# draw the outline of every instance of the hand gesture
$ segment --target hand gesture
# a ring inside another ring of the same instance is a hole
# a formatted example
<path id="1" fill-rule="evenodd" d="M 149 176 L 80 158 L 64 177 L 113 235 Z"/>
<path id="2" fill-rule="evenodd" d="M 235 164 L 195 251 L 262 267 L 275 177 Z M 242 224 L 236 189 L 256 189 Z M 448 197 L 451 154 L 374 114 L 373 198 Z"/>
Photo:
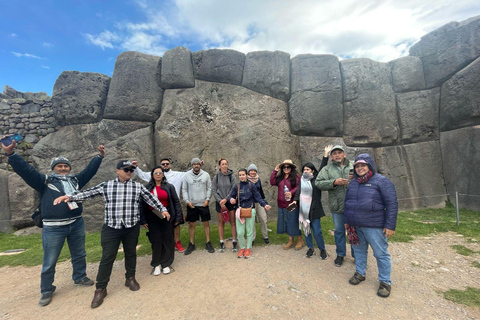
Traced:
<path id="1" fill-rule="evenodd" d="M 138 161 L 134 160 L 130 163 L 132 163 L 132 166 L 136 168 L 137 166 L 138 168 Z"/>
<path id="2" fill-rule="evenodd" d="M 274 170 L 278 172 L 280 169 L 280 164 L 277 164 Z"/>
<path id="3" fill-rule="evenodd" d="M 194 206 L 192 202 L 188 202 L 187 205 L 189 207 L 192 209 L 194 208 Z"/>
<path id="4" fill-rule="evenodd" d="M 13 153 L 16 145 L 16 141 L 14 139 L 11 144 L 9 146 L 5 146 L 2 142 L 1 144 L 3 151 L 8 155 Z M 3 136 L 1 139 L 8 137 L 9 136 Z"/>
<path id="5" fill-rule="evenodd" d="M 390 230 L 390 229 L 385 228 L 384 227 L 383 232 L 387 238 L 389 238 L 395 234 L 395 231 L 394 230 Z"/>
<path id="6" fill-rule="evenodd" d="M 61 196 L 55 199 L 53 203 L 55 205 L 56 205 L 62 202 L 68 202 L 70 200 L 69 196 L 64 195 L 66 196 Z"/>
<path id="7" fill-rule="evenodd" d="M 162 213 L 163 217 L 167 219 L 168 222 L 170 219 L 170 213 L 169 215 L 168 211 L 163 211 Z"/>
<path id="8" fill-rule="evenodd" d="M 105 147 L 103 145 L 99 145 L 97 148 L 98 151 L 100 156 L 103 157 L 105 156 Z"/>
<path id="9" fill-rule="evenodd" d="M 333 145 L 331 144 L 329 145 L 328 145 L 323 149 L 325 150 L 324 157 L 328 157 L 330 153 L 333 148 Z"/>
<path id="10" fill-rule="evenodd" d="M 203 206 L 204 207 L 208 207 L 209 203 L 209 200 L 205 200 Z"/>
<path id="11" fill-rule="evenodd" d="M 270 205 L 266 205 L 265 208 L 266 210 L 270 210 L 271 208 L 271 206 Z"/>
<path id="12" fill-rule="evenodd" d="M 225 199 L 221 199 L 223 200 L 219 201 L 220 206 L 223 207 L 226 205 L 224 204 L 228 201 Z"/>
<path id="13" fill-rule="evenodd" d="M 231 197 L 230 202 L 232 205 L 236 204 L 236 199 L 232 198 Z"/>

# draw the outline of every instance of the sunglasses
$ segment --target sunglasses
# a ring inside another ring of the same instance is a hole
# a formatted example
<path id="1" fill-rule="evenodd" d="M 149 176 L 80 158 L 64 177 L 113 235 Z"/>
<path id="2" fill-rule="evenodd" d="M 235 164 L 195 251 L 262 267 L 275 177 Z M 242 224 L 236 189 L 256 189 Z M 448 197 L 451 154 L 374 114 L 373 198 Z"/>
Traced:
<path id="1" fill-rule="evenodd" d="M 164 173 L 162 172 L 155 172 L 152 174 L 156 175 L 160 175 Z"/>
<path id="2" fill-rule="evenodd" d="M 161 163 L 162 166 L 165 166 L 171 164 L 169 163 Z"/>
<path id="3" fill-rule="evenodd" d="M 126 173 L 131 172 L 129 173 L 133 173 L 135 169 L 132 168 L 128 169 L 130 168 L 125 168 L 122 170 Z"/>
<path id="4" fill-rule="evenodd" d="M 291 169 L 291 167 L 289 166 L 285 166 L 282 168 L 287 169 Z"/>

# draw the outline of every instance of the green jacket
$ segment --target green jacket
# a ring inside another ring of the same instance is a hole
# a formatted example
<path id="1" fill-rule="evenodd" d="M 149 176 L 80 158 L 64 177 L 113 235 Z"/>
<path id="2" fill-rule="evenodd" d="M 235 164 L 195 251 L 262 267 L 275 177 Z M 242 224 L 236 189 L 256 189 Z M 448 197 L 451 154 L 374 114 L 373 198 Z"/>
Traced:
<path id="1" fill-rule="evenodd" d="M 333 183 L 336 179 L 341 178 L 348 179 L 349 170 L 353 169 L 353 164 L 349 160 L 345 158 L 343 169 L 338 163 L 332 162 L 330 163 L 321 170 L 317 177 L 315 182 L 315 186 L 320 189 L 328 192 L 328 197 L 329 207 L 332 213 L 343 213 L 344 207 L 344 202 L 347 186 L 334 186 Z"/>

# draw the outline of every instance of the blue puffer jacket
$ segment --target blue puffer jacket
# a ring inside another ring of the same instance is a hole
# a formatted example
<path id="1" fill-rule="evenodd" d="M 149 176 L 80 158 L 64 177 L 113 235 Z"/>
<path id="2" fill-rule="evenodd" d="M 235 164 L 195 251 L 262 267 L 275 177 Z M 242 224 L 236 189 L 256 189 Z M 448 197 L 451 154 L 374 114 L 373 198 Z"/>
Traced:
<path id="1" fill-rule="evenodd" d="M 391 181 L 387 178 L 377 173 L 375 167 L 373 160 L 369 154 L 361 154 L 354 161 L 365 160 L 374 175 L 365 183 L 360 184 L 356 179 L 358 177 L 356 173 L 354 174 L 355 178 L 350 183 L 347 190 L 345 198 L 344 215 L 345 223 L 352 226 L 378 228 L 386 228 L 391 230 L 395 230 L 398 210 L 397 198 L 395 188 Z"/>
<path id="2" fill-rule="evenodd" d="M 259 203 L 263 208 L 268 204 L 261 196 L 255 185 L 247 180 L 248 181 L 242 182 L 241 180 L 239 184 L 234 185 L 233 189 L 230 195 L 226 198 L 229 203 L 232 198 L 237 200 L 237 191 L 238 185 L 240 190 L 239 195 L 240 207 L 245 208 L 254 207 L 255 203 Z"/>

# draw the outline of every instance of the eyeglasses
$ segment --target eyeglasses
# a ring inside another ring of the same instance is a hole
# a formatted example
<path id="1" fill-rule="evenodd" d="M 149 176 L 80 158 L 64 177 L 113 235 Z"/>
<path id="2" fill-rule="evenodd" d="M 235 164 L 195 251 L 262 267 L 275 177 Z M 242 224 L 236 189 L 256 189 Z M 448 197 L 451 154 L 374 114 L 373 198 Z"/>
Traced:
<path id="1" fill-rule="evenodd" d="M 152 174 L 156 175 L 160 175 L 164 173 L 162 172 L 155 172 Z"/>
<path id="2" fill-rule="evenodd" d="M 162 166 L 165 166 L 171 164 L 169 163 L 161 163 Z"/>
<path id="3" fill-rule="evenodd" d="M 291 167 L 289 166 L 284 166 L 284 169 L 291 169 Z"/>
<path id="4" fill-rule="evenodd" d="M 133 168 L 128 169 L 130 168 L 125 168 L 122 170 L 126 173 L 131 172 L 129 173 L 133 173 L 135 169 Z"/>

